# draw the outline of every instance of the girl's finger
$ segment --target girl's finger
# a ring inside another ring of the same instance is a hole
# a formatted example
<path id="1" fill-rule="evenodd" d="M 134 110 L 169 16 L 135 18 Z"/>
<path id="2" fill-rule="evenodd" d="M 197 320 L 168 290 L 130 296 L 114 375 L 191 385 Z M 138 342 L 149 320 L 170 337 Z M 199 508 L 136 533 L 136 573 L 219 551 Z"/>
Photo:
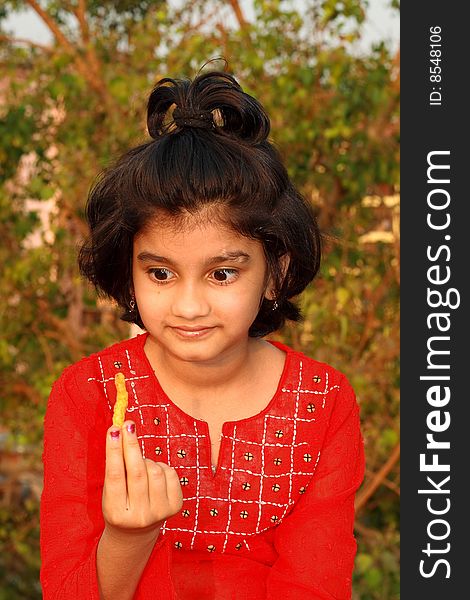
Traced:
<path id="1" fill-rule="evenodd" d="M 182 488 L 180 483 L 180 479 L 178 474 L 174 468 L 169 468 L 169 471 L 167 473 L 167 493 L 169 500 L 170 506 L 175 514 L 181 510 L 183 506 L 183 497 Z"/>
<path id="2" fill-rule="evenodd" d="M 156 463 L 150 459 L 146 459 L 145 462 L 147 470 L 149 489 L 149 497 L 151 510 L 154 515 L 165 517 L 167 513 L 168 504 L 167 483 L 167 478 L 163 463 Z"/>
<path id="3" fill-rule="evenodd" d="M 131 421 L 125 421 L 122 428 L 124 461 L 127 475 L 127 490 L 129 505 L 130 508 L 138 506 L 142 506 L 142 502 L 149 502 L 147 470 L 140 448 L 136 433 L 135 423 Z"/>
<path id="4" fill-rule="evenodd" d="M 122 441 L 122 433 L 120 429 L 113 426 L 107 430 L 106 445 L 106 457 L 105 476 L 103 494 L 103 500 L 104 506 L 110 507 L 110 502 L 118 510 L 125 508 L 127 495 L 126 484 L 126 476 L 123 456 Z"/>
<path id="5" fill-rule="evenodd" d="M 181 510 L 183 503 L 183 495 L 181 486 L 179 476 L 176 470 L 165 463 L 158 462 L 154 463 L 161 468 L 165 474 L 166 484 L 166 493 L 168 500 L 168 506 L 171 511 L 171 514 L 175 514 Z"/>

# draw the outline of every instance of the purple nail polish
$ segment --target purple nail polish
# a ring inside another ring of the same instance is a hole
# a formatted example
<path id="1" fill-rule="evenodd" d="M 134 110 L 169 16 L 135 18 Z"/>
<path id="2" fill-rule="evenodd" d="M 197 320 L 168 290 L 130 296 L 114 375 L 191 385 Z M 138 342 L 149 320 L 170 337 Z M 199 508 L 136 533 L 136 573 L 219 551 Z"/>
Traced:
<path id="1" fill-rule="evenodd" d="M 131 423 L 127 425 L 127 431 L 132 434 L 136 433 L 135 432 L 135 424 L 133 423 Z"/>
<path id="2" fill-rule="evenodd" d="M 110 432 L 110 435 L 113 440 L 115 440 L 119 439 L 120 433 L 120 431 L 118 430 L 114 430 Z"/>

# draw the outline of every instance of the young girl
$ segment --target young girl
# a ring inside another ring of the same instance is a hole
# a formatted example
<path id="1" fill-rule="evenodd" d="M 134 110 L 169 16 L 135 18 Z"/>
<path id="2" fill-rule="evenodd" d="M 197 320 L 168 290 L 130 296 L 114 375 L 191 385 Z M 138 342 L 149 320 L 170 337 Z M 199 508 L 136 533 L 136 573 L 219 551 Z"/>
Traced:
<path id="1" fill-rule="evenodd" d="M 364 462 L 357 403 L 349 383 L 341 373 L 280 343 L 262 339 L 301 314 L 291 299 L 301 293 L 320 268 L 320 236 L 312 211 L 291 183 L 276 148 L 268 141 L 270 121 L 262 106 L 227 73 L 213 71 L 198 75 L 193 81 L 164 78 L 154 88 L 148 102 L 148 131 L 154 139 L 129 151 L 99 179 L 90 194 L 87 211 L 91 237 L 78 256 L 82 273 L 124 309 L 123 319 L 141 326 L 147 333 L 116 344 L 67 368 L 52 389 L 46 414 L 44 456 L 45 478 L 41 509 L 42 580 L 44 599 L 165 600 L 318 600 L 350 598 L 352 570 L 356 547 L 353 535 L 354 495 L 363 478 Z M 123 373 L 129 400 L 124 426 L 111 425 L 116 394 L 115 373 Z"/>

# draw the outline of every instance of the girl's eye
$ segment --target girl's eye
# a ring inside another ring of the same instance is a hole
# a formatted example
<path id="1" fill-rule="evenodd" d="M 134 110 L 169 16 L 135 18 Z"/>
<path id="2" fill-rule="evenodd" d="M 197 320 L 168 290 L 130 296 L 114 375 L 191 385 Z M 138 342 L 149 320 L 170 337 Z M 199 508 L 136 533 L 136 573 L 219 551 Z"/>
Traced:
<path id="1" fill-rule="evenodd" d="M 213 272 L 213 276 L 216 281 L 221 284 L 228 284 L 232 282 L 237 279 L 238 275 L 238 271 L 234 269 L 226 268 L 218 269 Z"/>
<path id="2" fill-rule="evenodd" d="M 163 281 L 167 281 L 172 278 L 172 272 L 169 270 L 165 268 L 151 268 L 153 269 L 149 269 L 149 273 L 152 275 L 155 280 L 165 282 Z"/>

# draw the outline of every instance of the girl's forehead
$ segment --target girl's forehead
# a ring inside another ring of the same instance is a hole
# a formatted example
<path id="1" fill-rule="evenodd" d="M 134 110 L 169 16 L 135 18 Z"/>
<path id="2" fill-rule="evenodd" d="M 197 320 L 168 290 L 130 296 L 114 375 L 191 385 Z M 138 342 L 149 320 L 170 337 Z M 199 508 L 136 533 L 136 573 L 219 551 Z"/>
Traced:
<path id="1" fill-rule="evenodd" d="M 157 217 L 148 222 L 146 226 L 134 239 L 134 248 L 139 251 L 144 250 L 158 253 L 166 256 L 183 254 L 201 257 L 209 255 L 220 255 L 229 253 L 242 252 L 252 255 L 262 251 L 262 245 L 257 241 L 242 235 L 236 231 L 220 218 L 203 219 L 200 215 L 188 215 L 183 219 L 173 219 L 166 215 L 161 219 Z"/>

